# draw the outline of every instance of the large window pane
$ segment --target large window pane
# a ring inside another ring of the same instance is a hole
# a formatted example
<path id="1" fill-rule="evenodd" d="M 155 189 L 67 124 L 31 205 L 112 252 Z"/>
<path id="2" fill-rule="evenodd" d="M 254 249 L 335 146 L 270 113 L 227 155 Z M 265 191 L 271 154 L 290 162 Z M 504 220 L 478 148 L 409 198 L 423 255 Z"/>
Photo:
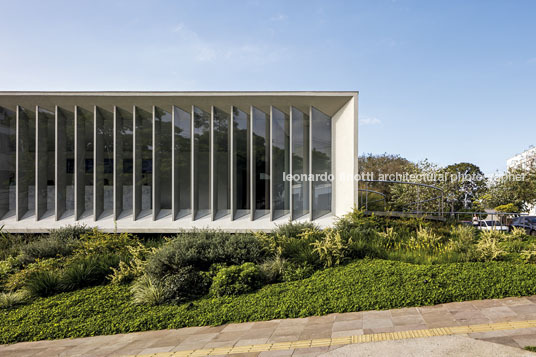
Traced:
<path id="1" fill-rule="evenodd" d="M 312 115 L 311 119 L 312 133 L 312 163 L 312 172 L 315 178 L 313 182 L 313 201 L 312 205 L 313 213 L 313 220 L 331 212 L 332 190 L 332 184 L 328 177 L 331 175 L 332 143 L 332 136 L 331 118 L 313 107 L 311 110 Z"/>
<path id="2" fill-rule="evenodd" d="M 116 165 L 117 174 L 116 177 L 116 182 L 118 193 L 117 197 L 121 203 L 117 213 L 118 218 L 127 216 L 132 213 L 133 205 L 133 118 L 133 113 L 122 108 L 116 108 L 117 134 L 118 140 L 117 145 L 120 150 L 117 157 L 118 161 Z"/>
<path id="3" fill-rule="evenodd" d="M 213 195 L 214 219 L 222 217 L 226 215 L 230 212 L 230 115 L 222 110 L 214 107 L 213 130 L 214 145 L 213 172 Z"/>
<path id="4" fill-rule="evenodd" d="M 166 210 L 164 216 L 168 214 L 171 207 L 172 200 L 171 177 L 172 124 L 172 117 L 171 113 L 160 108 L 155 108 L 154 139 L 155 160 L 153 167 L 154 172 L 155 214 L 156 219 L 159 210 Z"/>
<path id="5" fill-rule="evenodd" d="M 234 182 L 233 180 L 234 204 L 236 212 L 233 212 L 235 218 L 241 217 L 249 213 L 250 203 L 250 173 L 248 148 L 249 146 L 249 115 L 237 108 L 233 107 L 233 160 L 234 164 L 233 171 Z"/>
<path id="6" fill-rule="evenodd" d="M 17 185 L 16 189 L 18 193 L 17 219 L 21 219 L 29 215 L 33 214 L 35 207 L 35 117 L 36 113 L 22 107 L 18 107 L 17 140 L 17 163 L 18 167 L 17 178 Z"/>
<path id="7" fill-rule="evenodd" d="M 77 219 L 86 217 L 92 215 L 93 211 L 93 148 L 94 113 L 80 107 L 76 107 L 76 150 L 77 154 L 75 166 L 75 174 L 77 179 L 76 192 L 75 191 L 76 201 L 75 210 Z"/>
<path id="8" fill-rule="evenodd" d="M 36 120 L 38 139 L 36 145 L 37 154 L 36 158 L 38 165 L 37 169 L 36 192 L 36 219 L 39 220 L 49 214 L 53 214 L 54 210 L 55 176 L 55 113 L 39 106 Z"/>
<path id="9" fill-rule="evenodd" d="M 292 109 L 292 168 L 293 178 L 292 182 L 293 206 L 293 218 L 299 218 L 309 212 L 309 181 L 307 177 L 309 173 L 309 116 L 293 107 Z"/>
<path id="10" fill-rule="evenodd" d="M 152 136 L 153 124 L 152 126 L 153 114 L 139 107 L 135 107 L 135 122 L 134 169 L 134 219 L 141 218 L 149 214 L 152 207 L 152 151 L 153 149 Z"/>
<path id="11" fill-rule="evenodd" d="M 210 214 L 210 127 L 210 113 L 204 111 L 194 106 L 194 195 L 194 219 L 198 219 Z"/>
<path id="12" fill-rule="evenodd" d="M 95 149 L 94 179 L 95 183 L 94 189 L 96 208 L 95 219 L 111 214 L 113 206 L 113 140 L 113 113 L 98 107 L 96 108 L 95 141 L 96 142 Z"/>
<path id="13" fill-rule="evenodd" d="M 269 116 L 257 108 L 253 107 L 252 111 L 253 149 L 253 171 L 254 179 L 253 181 L 254 187 L 253 191 L 255 196 L 255 218 L 263 215 L 269 212 L 270 206 L 270 137 Z"/>
<path id="14" fill-rule="evenodd" d="M 290 182 L 284 179 L 284 175 L 290 174 L 290 123 L 289 116 L 276 108 L 272 107 L 272 166 L 273 170 L 271 178 L 272 184 L 273 212 L 273 218 L 276 219 L 289 213 L 290 207 Z"/>
<path id="15" fill-rule="evenodd" d="M 56 183 L 56 195 L 57 199 L 56 216 L 58 220 L 73 214 L 74 206 L 74 146 L 75 142 L 74 133 L 74 112 L 61 108 L 57 108 L 56 131 L 58 149 L 56 155 L 56 168 L 57 172 Z"/>
<path id="16" fill-rule="evenodd" d="M 176 210 L 174 213 L 176 219 L 183 217 L 191 213 L 191 126 L 192 118 L 190 113 L 174 106 L 174 149 L 175 153 L 174 172 L 175 198 L 174 196 Z"/>
<path id="17" fill-rule="evenodd" d="M 16 186 L 15 182 L 16 146 L 16 117 L 15 112 L 5 108 L 0 107 L 0 219 L 8 215 L 8 212 L 14 213 L 16 206 L 15 200 L 16 196 L 15 193 Z"/>

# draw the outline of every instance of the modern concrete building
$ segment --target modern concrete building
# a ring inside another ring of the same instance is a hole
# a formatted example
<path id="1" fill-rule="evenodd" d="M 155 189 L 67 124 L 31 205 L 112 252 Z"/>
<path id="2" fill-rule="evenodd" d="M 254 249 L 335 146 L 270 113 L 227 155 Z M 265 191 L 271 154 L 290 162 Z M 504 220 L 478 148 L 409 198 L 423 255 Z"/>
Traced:
<path id="1" fill-rule="evenodd" d="M 357 182 L 353 179 L 357 172 L 357 92 L 0 92 L 0 226 L 11 232 L 37 232 L 77 223 L 97 227 L 105 231 L 166 232 L 205 227 L 236 231 L 272 228 L 289 220 L 312 220 L 325 227 L 357 204 Z"/>

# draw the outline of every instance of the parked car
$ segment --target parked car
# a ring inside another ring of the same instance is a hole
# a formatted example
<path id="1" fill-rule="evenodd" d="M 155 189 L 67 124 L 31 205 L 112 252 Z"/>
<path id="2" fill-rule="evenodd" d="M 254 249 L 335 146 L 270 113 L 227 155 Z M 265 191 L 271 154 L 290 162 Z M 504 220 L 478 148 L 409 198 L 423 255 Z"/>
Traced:
<path id="1" fill-rule="evenodd" d="M 490 230 L 505 231 L 509 231 L 509 227 L 505 225 L 503 225 L 500 221 L 488 220 L 481 220 L 474 224 L 474 225 L 477 229 L 482 230 Z"/>
<path id="2" fill-rule="evenodd" d="M 526 233 L 533 236 L 536 236 L 536 216 L 521 216 L 513 219 L 512 224 L 511 222 L 510 229 L 514 227 L 525 229 Z"/>

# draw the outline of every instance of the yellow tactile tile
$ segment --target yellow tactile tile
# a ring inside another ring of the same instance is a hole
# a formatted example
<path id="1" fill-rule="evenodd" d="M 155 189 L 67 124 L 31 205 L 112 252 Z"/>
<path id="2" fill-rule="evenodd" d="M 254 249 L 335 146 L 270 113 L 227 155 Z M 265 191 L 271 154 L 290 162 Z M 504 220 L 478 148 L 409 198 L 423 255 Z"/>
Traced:
<path id="1" fill-rule="evenodd" d="M 186 356 L 190 357 L 212 355 L 220 355 L 281 350 L 288 350 L 302 348 L 320 347 L 382 341 L 408 339 L 470 333 L 536 327 L 536 320 L 528 320 L 526 321 L 517 321 L 461 326 L 456 326 L 426 329 L 403 331 L 358 335 L 336 338 L 327 338 L 274 343 L 231 347 L 233 346 L 207 349 L 203 349 L 173 352 L 157 353 L 137 356 L 150 357 L 181 357 Z"/>

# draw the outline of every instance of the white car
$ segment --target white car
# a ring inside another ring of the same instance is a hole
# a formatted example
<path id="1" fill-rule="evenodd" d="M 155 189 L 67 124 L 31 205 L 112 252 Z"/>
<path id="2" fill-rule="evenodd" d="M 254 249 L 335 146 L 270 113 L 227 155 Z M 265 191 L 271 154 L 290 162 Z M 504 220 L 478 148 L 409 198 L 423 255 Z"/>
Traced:
<path id="1" fill-rule="evenodd" d="M 507 232 L 509 231 L 509 227 L 505 225 L 502 225 L 501 221 L 487 220 L 480 220 L 474 224 L 475 227 L 480 230 L 494 230 Z"/>

